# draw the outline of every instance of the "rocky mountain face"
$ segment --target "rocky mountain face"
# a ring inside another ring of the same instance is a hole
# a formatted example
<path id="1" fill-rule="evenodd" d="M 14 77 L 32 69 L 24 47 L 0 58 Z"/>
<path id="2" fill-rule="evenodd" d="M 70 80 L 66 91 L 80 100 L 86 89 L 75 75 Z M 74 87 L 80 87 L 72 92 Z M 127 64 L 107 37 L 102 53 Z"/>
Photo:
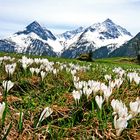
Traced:
<path id="1" fill-rule="evenodd" d="M 138 52 L 139 50 L 140 52 L 140 31 L 136 36 L 127 42 L 125 43 L 121 46 L 115 50 L 111 53 L 110 53 L 109 57 L 124 56 L 136 56 Z"/>
<path id="2" fill-rule="evenodd" d="M 78 34 L 83 32 L 84 30 L 84 28 L 83 27 L 79 27 L 79 28 L 71 31 L 67 31 L 59 35 L 57 35 L 58 39 L 63 40 L 69 40 L 73 38 Z"/>
<path id="3" fill-rule="evenodd" d="M 5 40 L 0 40 L 0 52 L 15 52 L 15 45 L 17 45 L 13 42 L 9 42 L 8 40 L 4 39 Z"/>
<path id="4" fill-rule="evenodd" d="M 121 49 L 123 44 L 125 45 L 128 40 L 132 39 L 132 35 L 125 29 L 120 26 L 115 24 L 112 20 L 108 19 L 101 23 L 96 23 L 86 28 L 82 27 L 80 27 L 77 29 L 71 31 L 67 31 L 63 33 L 58 35 L 54 35 L 52 32 L 45 28 L 40 25 L 35 21 L 28 25 L 23 31 L 19 31 L 9 37 L 0 40 L 0 51 L 9 52 L 13 52 L 27 54 L 38 55 L 59 56 L 69 58 L 75 58 L 79 56 L 80 54 L 84 53 L 93 52 L 93 57 L 96 58 L 100 58 L 112 56 L 116 56 L 121 53 L 118 53 L 119 49 Z"/>
<path id="5" fill-rule="evenodd" d="M 104 55 L 102 55 L 102 57 L 106 57 L 113 51 L 118 48 L 124 43 L 133 37 L 132 36 L 126 29 L 125 29 L 118 25 L 117 25 L 114 23 L 109 19 L 108 19 L 101 23 L 99 23 L 93 24 L 93 25 L 85 29 L 81 34 L 76 41 L 71 44 L 63 51 L 62 56 L 65 57 L 74 58 L 78 56 L 79 54 L 84 53 L 91 51 L 94 52 L 98 50 L 99 49 L 100 51 L 105 49 L 100 49 L 101 47 L 106 48 L 108 53 Z M 99 54 L 99 56 L 95 53 L 94 53 L 96 57 L 94 58 L 99 58 L 101 57 Z M 100 52 L 103 54 L 104 54 L 104 52 Z"/>
<path id="6" fill-rule="evenodd" d="M 45 29 L 39 25 L 36 21 L 34 21 L 25 28 L 25 30 L 21 31 L 18 32 L 3 40 L 0 40 L 0 51 L 9 52 L 23 53 L 24 54 L 40 55 L 57 56 L 58 52 L 58 49 L 62 49 L 62 48 L 61 44 L 57 41 L 55 36 L 49 30 Z"/>
<path id="7" fill-rule="evenodd" d="M 40 37 L 41 39 L 46 40 L 51 39 L 52 40 L 56 40 L 56 37 L 50 32 L 52 31 L 50 31 L 46 29 L 45 29 L 38 24 L 40 23 L 38 23 L 35 21 L 33 22 L 29 25 L 28 25 L 24 31 L 17 32 L 16 34 L 19 35 L 23 34 L 27 35 L 31 33 L 34 33 Z"/>

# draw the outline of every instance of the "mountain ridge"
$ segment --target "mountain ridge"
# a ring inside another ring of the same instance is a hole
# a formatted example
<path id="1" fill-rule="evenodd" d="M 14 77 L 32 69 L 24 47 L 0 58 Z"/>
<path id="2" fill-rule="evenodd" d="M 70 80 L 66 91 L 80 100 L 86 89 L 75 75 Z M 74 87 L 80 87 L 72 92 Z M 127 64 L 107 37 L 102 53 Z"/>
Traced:
<path id="1" fill-rule="evenodd" d="M 113 51 L 109 56 L 109 57 L 113 57 L 120 56 L 118 57 L 125 56 L 129 57 L 127 56 L 131 57 L 130 56 L 132 57 L 137 56 L 137 53 L 140 49 L 140 31 L 139 33 L 134 36 L 134 37 L 124 44 L 119 48 L 115 50 L 114 49 L 114 53 Z"/>
<path id="2" fill-rule="evenodd" d="M 109 46 L 109 48 L 113 48 L 111 50 L 107 52 L 109 53 L 113 51 L 127 41 L 132 38 L 132 35 L 127 30 L 116 24 L 111 21 L 113 20 L 108 19 L 100 23 L 96 23 L 86 28 L 82 34 L 79 37 L 76 41 L 69 45 L 69 46 L 62 54 L 63 57 L 75 58 L 76 57 L 82 53 L 87 53 L 85 52 L 93 51 L 93 52 L 98 49 L 105 46 Z"/>
<path id="3" fill-rule="evenodd" d="M 58 56 L 70 58 L 74 58 L 78 56 L 80 54 L 90 52 L 88 51 L 98 52 L 98 48 L 100 50 L 105 50 L 99 48 L 105 47 L 106 49 L 107 54 L 105 54 L 105 58 L 107 56 L 122 45 L 132 38 L 132 37 L 131 33 L 126 30 L 127 29 L 121 27 L 120 25 L 116 25 L 111 19 L 106 19 L 106 20 L 100 23 L 96 23 L 86 28 L 82 27 L 80 27 L 74 30 L 64 32 L 64 33 L 58 35 L 54 35 L 51 31 L 43 27 L 36 21 L 34 21 L 27 26 L 25 28 L 23 31 L 19 31 L 7 38 L 0 40 L 0 51 L 11 51 L 19 53 L 41 55 Z M 103 52 L 99 53 L 103 55 Z"/>

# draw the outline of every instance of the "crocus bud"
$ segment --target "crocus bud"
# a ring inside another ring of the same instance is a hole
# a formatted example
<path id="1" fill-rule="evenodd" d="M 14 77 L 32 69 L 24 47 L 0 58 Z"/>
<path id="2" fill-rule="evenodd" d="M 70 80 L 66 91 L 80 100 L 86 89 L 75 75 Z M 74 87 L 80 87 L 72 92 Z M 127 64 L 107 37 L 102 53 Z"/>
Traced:
<path id="1" fill-rule="evenodd" d="M 10 81 L 3 81 L 2 86 L 3 84 L 4 90 L 8 92 L 14 85 L 14 83 L 9 80 Z"/>
<path id="2" fill-rule="evenodd" d="M 95 100 L 97 104 L 100 109 L 102 108 L 102 103 L 103 105 L 104 99 L 101 97 L 103 96 L 98 96 L 98 94 L 95 98 Z"/>
<path id="3" fill-rule="evenodd" d="M 2 119 L 3 113 L 5 109 L 5 102 L 1 103 L 0 104 L 0 119 Z"/>

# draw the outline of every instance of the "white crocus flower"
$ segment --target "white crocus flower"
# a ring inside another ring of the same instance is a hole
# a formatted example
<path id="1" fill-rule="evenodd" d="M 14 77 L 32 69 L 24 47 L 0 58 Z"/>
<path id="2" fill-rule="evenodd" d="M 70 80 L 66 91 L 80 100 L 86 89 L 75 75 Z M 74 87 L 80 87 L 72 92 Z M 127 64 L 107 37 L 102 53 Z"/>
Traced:
<path id="1" fill-rule="evenodd" d="M 128 73 L 127 76 L 129 78 L 130 84 L 134 79 L 136 77 L 138 77 L 138 73 L 134 72 L 130 72 L 132 73 Z"/>
<path id="2" fill-rule="evenodd" d="M 88 88 L 86 85 L 84 88 L 83 86 L 83 94 L 85 94 L 85 96 Z"/>
<path id="3" fill-rule="evenodd" d="M 112 106 L 114 113 L 113 111 L 113 115 L 117 113 L 118 113 L 119 107 L 121 102 L 118 101 L 120 100 L 115 100 L 114 98 L 111 102 L 111 106 Z"/>
<path id="4" fill-rule="evenodd" d="M 10 81 L 3 81 L 2 86 L 3 84 L 4 90 L 8 92 L 14 85 L 14 83 L 9 80 Z"/>
<path id="5" fill-rule="evenodd" d="M 22 66 L 24 70 L 26 70 L 28 65 L 25 63 L 23 63 Z"/>
<path id="6" fill-rule="evenodd" d="M 57 70 L 56 69 L 52 69 L 54 70 L 52 71 L 55 76 L 57 74 Z"/>
<path id="7" fill-rule="evenodd" d="M 140 84 L 140 76 L 139 78 L 138 76 L 134 78 L 134 82 L 135 81 L 137 85 Z"/>
<path id="8" fill-rule="evenodd" d="M 40 71 L 40 69 L 39 68 L 35 68 L 35 73 L 38 75 Z"/>
<path id="9" fill-rule="evenodd" d="M 73 96 L 76 102 L 77 100 L 79 104 L 79 102 L 82 92 L 80 91 L 75 91 L 75 89 L 72 93 Z"/>
<path id="10" fill-rule="evenodd" d="M 120 107 L 118 113 L 119 117 L 124 118 L 127 120 L 129 120 L 133 117 L 132 116 L 131 114 L 128 114 L 128 109 L 125 105 L 124 103 L 123 106 L 124 107 Z"/>
<path id="11" fill-rule="evenodd" d="M 16 63 L 11 64 L 5 65 L 5 69 L 6 73 L 10 74 L 8 75 L 13 75 L 14 72 L 16 67 Z"/>
<path id="12" fill-rule="evenodd" d="M 114 81 L 109 81 L 109 87 L 112 89 L 116 86 Z"/>
<path id="13" fill-rule="evenodd" d="M 123 79 L 119 78 L 120 79 L 115 79 L 115 84 L 117 87 L 118 88 L 122 85 L 123 81 Z"/>
<path id="14" fill-rule="evenodd" d="M 140 98 L 138 97 L 137 96 L 136 100 L 140 105 Z"/>
<path id="15" fill-rule="evenodd" d="M 74 76 L 75 75 L 77 71 L 74 69 L 75 70 L 71 70 L 71 74 Z"/>
<path id="16" fill-rule="evenodd" d="M 128 73 L 127 76 L 129 78 L 130 84 L 133 80 L 133 74 L 132 73 Z"/>
<path id="17" fill-rule="evenodd" d="M 122 131 L 126 128 L 128 124 L 127 119 L 119 117 L 121 118 L 117 119 L 117 117 L 115 114 L 114 121 L 114 126 L 116 130 L 116 135 L 119 136 L 121 135 Z"/>
<path id="18" fill-rule="evenodd" d="M 119 117 L 124 118 L 127 120 L 131 119 L 132 117 L 131 113 L 129 116 L 128 111 L 128 110 L 126 106 L 124 106 L 126 105 L 122 103 L 122 101 L 117 100 L 113 99 L 111 102 L 111 105 L 113 109 L 114 110 L 113 115 L 118 114 Z"/>
<path id="19" fill-rule="evenodd" d="M 100 86 L 100 90 L 103 91 L 107 89 L 108 87 L 103 83 L 101 83 Z"/>
<path id="20" fill-rule="evenodd" d="M 112 92 L 112 88 L 109 87 L 103 91 L 105 100 L 108 102 L 108 98 L 111 96 Z"/>
<path id="21" fill-rule="evenodd" d="M 3 113 L 5 109 L 5 102 L 1 103 L 0 104 L 0 119 L 2 119 Z"/>
<path id="22" fill-rule="evenodd" d="M 86 92 L 87 98 L 88 100 L 88 98 L 92 92 L 92 89 L 91 88 L 87 88 Z"/>
<path id="23" fill-rule="evenodd" d="M 29 58 L 25 57 L 27 56 L 22 56 L 22 59 L 18 61 L 22 62 L 21 63 L 24 70 L 26 70 L 28 66 L 32 64 L 34 62 L 33 59 Z"/>
<path id="24" fill-rule="evenodd" d="M 126 71 L 122 70 L 118 73 L 120 77 L 124 77 L 122 76 L 126 73 L 124 72 Z"/>
<path id="25" fill-rule="evenodd" d="M 33 75 L 35 71 L 35 68 L 30 68 L 30 71 L 32 74 Z"/>
<path id="26" fill-rule="evenodd" d="M 46 72 L 42 71 L 41 71 L 40 75 L 41 74 L 42 81 L 43 81 L 46 75 Z"/>
<path id="27" fill-rule="evenodd" d="M 130 107 L 131 113 L 134 118 L 139 112 L 140 114 L 140 104 L 139 100 L 134 101 L 136 102 L 130 102 L 129 106 L 130 104 Z"/>
<path id="28" fill-rule="evenodd" d="M 79 77 L 73 76 L 73 80 L 74 82 L 78 82 L 79 81 Z"/>
<path id="29" fill-rule="evenodd" d="M 114 67 L 113 72 L 117 73 L 119 77 L 122 77 L 125 72 L 121 67 L 117 67 L 119 68 L 115 68 Z"/>
<path id="30" fill-rule="evenodd" d="M 36 127 L 38 127 L 39 123 L 41 122 L 48 117 L 53 113 L 53 110 L 51 108 L 47 107 L 46 107 L 41 114 L 41 115 L 38 122 Z"/>
<path id="31" fill-rule="evenodd" d="M 139 84 L 140 82 L 140 78 L 138 74 L 139 73 L 134 72 L 132 73 L 128 73 L 127 76 L 128 77 L 130 82 L 132 82 L 133 80 L 137 83 L 135 84 Z"/>
<path id="32" fill-rule="evenodd" d="M 95 100 L 97 104 L 100 109 L 102 108 L 102 103 L 103 105 L 104 100 L 102 96 L 98 96 L 98 94 L 95 98 Z"/>
<path id="33" fill-rule="evenodd" d="M 106 81 L 111 80 L 111 75 L 106 75 L 104 76 Z"/>
<path id="34" fill-rule="evenodd" d="M 97 81 L 89 80 L 87 84 L 88 84 L 88 86 L 92 89 L 93 93 L 95 93 L 99 91 L 101 87 L 101 83 Z"/>
<path id="35" fill-rule="evenodd" d="M 83 87 L 83 82 L 81 81 L 77 82 L 74 82 L 74 85 L 77 90 L 81 90 Z"/>

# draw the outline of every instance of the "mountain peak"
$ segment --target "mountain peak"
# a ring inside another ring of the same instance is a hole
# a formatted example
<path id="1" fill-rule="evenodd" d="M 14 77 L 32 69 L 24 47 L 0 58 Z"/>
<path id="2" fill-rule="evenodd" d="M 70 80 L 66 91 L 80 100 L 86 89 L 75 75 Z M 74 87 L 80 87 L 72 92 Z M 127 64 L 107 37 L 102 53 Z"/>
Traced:
<path id="1" fill-rule="evenodd" d="M 59 35 L 58 34 L 58 38 L 64 38 L 66 40 L 70 40 L 71 39 L 80 33 L 82 33 L 84 31 L 84 27 L 80 26 L 80 27 L 74 30 L 68 31 L 65 32 Z"/>
<path id="2" fill-rule="evenodd" d="M 30 30 L 32 30 L 38 28 L 42 28 L 38 22 L 37 21 L 33 21 L 33 22 L 29 24 L 26 28 Z"/>
<path id="3" fill-rule="evenodd" d="M 113 23 L 114 25 L 114 23 L 111 19 L 107 18 L 103 23 Z"/>
<path id="4" fill-rule="evenodd" d="M 45 27 L 45 29 L 36 21 L 34 21 L 31 23 L 27 26 L 26 25 L 26 29 L 24 31 L 20 31 L 16 33 L 18 35 L 23 34 L 28 35 L 26 34 L 34 33 L 40 37 L 42 39 L 46 40 L 51 39 L 52 40 L 56 40 L 56 37 L 51 33 L 52 32 L 46 29 Z"/>

